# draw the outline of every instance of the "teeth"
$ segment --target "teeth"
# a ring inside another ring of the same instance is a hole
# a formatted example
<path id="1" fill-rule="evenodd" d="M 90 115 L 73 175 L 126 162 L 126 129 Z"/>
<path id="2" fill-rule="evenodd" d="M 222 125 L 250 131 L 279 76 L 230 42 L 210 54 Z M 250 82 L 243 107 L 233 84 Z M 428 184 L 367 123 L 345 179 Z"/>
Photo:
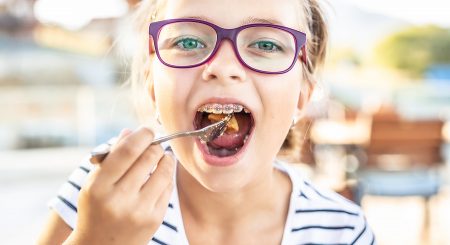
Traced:
<path id="1" fill-rule="evenodd" d="M 223 110 L 222 105 L 218 104 L 214 104 L 213 109 L 213 113 L 216 114 L 222 114 Z"/>
<path id="2" fill-rule="evenodd" d="M 234 105 L 230 104 L 225 104 L 227 105 L 224 105 L 222 110 L 223 114 L 230 114 L 234 112 L 233 107 L 234 109 Z"/>
<path id="3" fill-rule="evenodd" d="M 242 111 L 243 110 L 243 106 L 242 105 L 234 104 L 233 111 L 236 113 L 238 113 Z"/>
<path id="4" fill-rule="evenodd" d="M 198 109 L 197 111 L 201 112 L 214 113 L 214 108 L 215 104 L 206 104 L 199 108 Z"/>
<path id="5" fill-rule="evenodd" d="M 250 113 L 250 111 L 245 108 L 241 105 L 237 104 L 223 104 L 225 105 L 215 103 L 213 104 L 206 104 L 202 106 L 197 110 L 200 112 L 204 112 L 218 114 L 225 114 L 238 113 L 242 111 L 243 109 L 246 113 Z"/>
<path id="6" fill-rule="evenodd" d="M 244 144 L 245 144 L 248 138 L 248 135 L 246 135 L 244 139 Z"/>
<path id="7" fill-rule="evenodd" d="M 214 109 L 213 111 L 213 104 L 208 104 L 207 106 L 206 104 L 203 111 L 209 113 L 213 113 Z"/>

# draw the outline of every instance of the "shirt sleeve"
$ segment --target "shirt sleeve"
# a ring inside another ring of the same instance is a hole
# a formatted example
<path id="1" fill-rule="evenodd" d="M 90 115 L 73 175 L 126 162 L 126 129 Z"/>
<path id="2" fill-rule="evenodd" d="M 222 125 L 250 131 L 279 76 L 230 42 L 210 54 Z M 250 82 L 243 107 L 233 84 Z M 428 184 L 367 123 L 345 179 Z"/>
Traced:
<path id="1" fill-rule="evenodd" d="M 350 244 L 355 245 L 369 245 L 376 244 L 376 242 L 374 234 L 369 226 L 365 217 L 363 213 L 361 212 L 358 217 L 357 222 L 355 225 L 354 235 L 351 239 Z"/>
<path id="2" fill-rule="evenodd" d="M 77 208 L 79 192 L 84 185 L 89 173 L 95 166 L 89 162 L 90 156 L 86 156 L 82 161 L 79 167 L 73 171 L 70 175 L 68 179 L 59 189 L 56 196 L 49 201 L 48 206 L 52 209 L 73 229 L 75 228 L 77 219 Z"/>

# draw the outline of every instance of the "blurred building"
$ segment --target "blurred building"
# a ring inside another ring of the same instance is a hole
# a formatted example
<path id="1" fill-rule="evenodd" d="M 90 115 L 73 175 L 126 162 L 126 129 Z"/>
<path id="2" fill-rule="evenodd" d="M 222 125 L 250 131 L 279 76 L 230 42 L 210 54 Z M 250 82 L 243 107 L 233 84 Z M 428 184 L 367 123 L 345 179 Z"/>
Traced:
<path id="1" fill-rule="evenodd" d="M 0 7 L 0 137 L 0 150 L 22 148 L 89 145 L 90 146 L 103 141 L 116 134 L 122 126 L 132 126 L 135 122 L 127 95 L 128 90 L 119 88 L 127 76 L 126 68 L 118 61 L 112 44 L 116 37 L 117 18 L 93 19 L 89 24 L 78 30 L 68 30 L 56 25 L 45 25 L 38 22 L 33 15 L 33 1 L 4 1 Z"/>

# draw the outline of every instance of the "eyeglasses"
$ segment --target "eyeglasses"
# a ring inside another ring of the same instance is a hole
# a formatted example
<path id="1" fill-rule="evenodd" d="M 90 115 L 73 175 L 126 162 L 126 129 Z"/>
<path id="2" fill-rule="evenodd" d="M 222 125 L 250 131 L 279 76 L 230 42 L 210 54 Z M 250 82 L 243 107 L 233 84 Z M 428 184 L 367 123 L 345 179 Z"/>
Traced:
<path id="1" fill-rule="evenodd" d="M 215 54 L 219 48 L 221 42 L 225 39 L 231 40 L 234 51 L 240 63 L 252 70 L 262 73 L 269 74 L 280 74 L 288 72 L 294 65 L 301 50 L 301 60 L 306 64 L 306 53 L 305 49 L 306 37 L 305 33 L 283 26 L 268 24 L 251 24 L 232 29 L 225 29 L 211 23 L 202 20 L 192 19 L 171 19 L 151 23 L 149 27 L 149 33 L 154 42 L 149 42 L 151 50 L 155 50 L 159 60 L 164 64 L 170 67 L 179 68 L 190 68 L 202 65 L 210 60 Z"/>

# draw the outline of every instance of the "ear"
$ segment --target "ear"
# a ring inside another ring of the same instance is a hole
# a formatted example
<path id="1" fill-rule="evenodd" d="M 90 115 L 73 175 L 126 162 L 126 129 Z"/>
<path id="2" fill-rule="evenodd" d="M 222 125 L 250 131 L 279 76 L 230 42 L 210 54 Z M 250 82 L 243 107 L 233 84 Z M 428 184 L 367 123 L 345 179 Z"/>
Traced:
<path id="1" fill-rule="evenodd" d="M 314 85 L 310 82 L 308 81 L 303 83 L 301 91 L 299 94 L 299 96 L 296 110 L 295 111 L 293 118 L 294 122 L 293 123 L 295 124 L 303 118 L 305 114 L 305 110 L 304 110 L 311 97 L 312 91 L 313 93 Z"/>
<path id="2" fill-rule="evenodd" d="M 144 73 L 145 79 L 145 81 L 147 92 L 153 103 L 154 105 L 155 101 L 154 82 L 154 80 L 151 75 L 150 70 L 150 65 L 147 63 L 151 61 L 148 61 L 144 68 L 145 69 Z"/>
<path id="3" fill-rule="evenodd" d="M 309 78 L 307 78 L 302 84 L 301 93 L 300 91 L 297 107 L 298 110 L 302 110 L 309 100 L 314 89 L 313 81 L 309 81 Z M 306 52 L 306 43 L 301 49 L 301 55 L 300 59 L 305 67 L 308 65 L 308 58 Z M 310 77 L 311 76 L 306 76 L 306 77 Z"/>
<path id="4" fill-rule="evenodd" d="M 306 54 L 306 43 L 301 49 L 301 60 L 306 66 L 308 62 L 308 58 Z"/>
<path id="5" fill-rule="evenodd" d="M 303 110 L 306 105 L 309 101 L 313 92 L 315 87 L 313 83 L 309 81 L 305 81 L 302 86 L 301 93 L 300 91 L 297 107 L 299 110 Z"/>
<path id="6" fill-rule="evenodd" d="M 150 76 L 145 76 L 147 77 L 146 82 L 147 92 L 152 101 L 153 105 L 155 105 L 156 98 L 155 100 L 155 98 L 154 83 Z"/>
<path id="7" fill-rule="evenodd" d="M 150 64 L 148 63 L 145 66 L 145 76 L 146 80 L 147 88 L 149 95 L 152 100 L 153 104 L 155 101 L 155 97 L 153 80 L 150 74 Z M 153 38 L 151 35 L 149 35 L 148 44 L 149 53 L 150 55 L 154 53 L 155 53 L 154 39 Z M 150 59 L 148 62 L 151 62 Z"/>

